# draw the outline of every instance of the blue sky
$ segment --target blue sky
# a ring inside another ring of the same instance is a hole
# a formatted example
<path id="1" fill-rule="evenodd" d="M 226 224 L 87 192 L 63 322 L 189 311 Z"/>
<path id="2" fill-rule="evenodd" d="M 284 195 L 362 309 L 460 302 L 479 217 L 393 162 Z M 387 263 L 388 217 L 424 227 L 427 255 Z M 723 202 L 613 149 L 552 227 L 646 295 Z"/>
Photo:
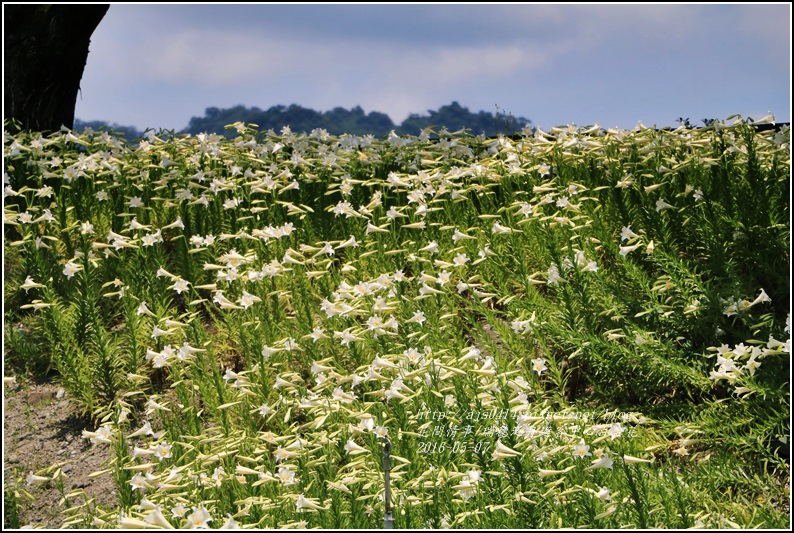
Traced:
<path id="1" fill-rule="evenodd" d="M 790 121 L 791 85 L 791 6 L 782 4 L 649 4 L 627 5 L 516 4 L 402 4 L 396 5 L 222 4 L 113 4 L 94 34 L 75 112 L 81 120 L 101 120 L 144 128 L 181 129 L 208 107 L 299 105 L 323 111 L 339 106 L 387 113 L 397 124 L 411 113 L 423 114 L 455 100 L 472 111 L 503 111 L 529 119 L 541 128 L 567 124 L 633 128 L 639 120 L 648 125 L 673 125 L 679 116 L 698 124 L 702 118 L 722 118 L 736 113 L 757 118 L 773 111 L 778 121 Z"/>

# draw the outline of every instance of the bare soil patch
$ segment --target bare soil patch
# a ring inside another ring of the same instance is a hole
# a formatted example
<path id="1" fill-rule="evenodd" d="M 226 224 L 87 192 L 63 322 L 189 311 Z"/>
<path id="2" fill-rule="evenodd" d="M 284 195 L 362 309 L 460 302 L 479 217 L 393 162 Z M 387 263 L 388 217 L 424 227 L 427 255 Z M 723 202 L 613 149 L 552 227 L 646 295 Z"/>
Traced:
<path id="1" fill-rule="evenodd" d="M 34 383 L 17 378 L 18 383 L 4 386 L 3 411 L 4 415 L 3 448 L 3 464 L 4 492 L 17 491 L 19 495 L 16 504 L 18 527 L 31 526 L 35 528 L 58 528 L 62 526 L 64 506 L 59 505 L 64 495 L 76 489 L 83 489 L 85 497 L 79 496 L 69 499 L 69 505 L 75 505 L 94 498 L 96 505 L 106 507 L 118 507 L 118 493 L 112 478 L 106 475 L 91 479 L 88 475 L 103 468 L 111 453 L 109 447 L 101 445 L 95 446 L 82 437 L 82 429 L 94 430 L 90 421 L 79 416 L 73 402 L 58 384 L 50 383 Z M 51 481 L 38 485 L 29 486 L 26 478 L 30 472 L 37 473 L 53 465 L 60 465 L 64 474 L 62 486 L 63 494 L 58 483 Z M 23 491 L 28 492 L 34 499 L 30 500 Z M 4 522 L 10 514 L 6 508 Z M 15 524 L 4 523 L 5 528 Z"/>

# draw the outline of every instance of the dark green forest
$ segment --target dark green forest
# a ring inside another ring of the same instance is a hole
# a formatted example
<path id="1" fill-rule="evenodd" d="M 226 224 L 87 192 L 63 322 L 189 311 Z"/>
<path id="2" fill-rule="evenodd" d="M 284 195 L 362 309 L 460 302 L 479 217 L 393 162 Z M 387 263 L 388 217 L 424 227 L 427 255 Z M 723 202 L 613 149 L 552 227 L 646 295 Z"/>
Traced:
<path id="1" fill-rule="evenodd" d="M 266 110 L 240 105 L 224 109 L 216 107 L 207 108 L 203 116 L 192 117 L 187 127 L 178 133 L 215 133 L 233 136 L 237 134 L 235 129 L 226 129 L 227 125 L 239 122 L 257 125 L 260 131 L 272 130 L 278 132 L 286 125 L 294 132 L 310 132 L 316 129 L 323 129 L 333 135 L 350 134 L 359 136 L 369 134 L 377 138 L 383 138 L 393 131 L 401 135 L 419 135 L 424 129 L 433 127 L 435 132 L 446 128 L 450 132 L 465 129 L 473 135 L 494 136 L 498 134 L 514 134 L 532 123 L 529 119 L 513 116 L 498 109 L 493 113 L 484 111 L 472 112 L 455 101 L 436 110 L 428 110 L 426 115 L 412 114 L 400 124 L 395 124 L 388 115 L 375 111 L 367 113 L 359 106 L 349 109 L 339 107 L 323 112 L 293 104 L 289 106 L 275 105 Z M 140 138 L 145 134 L 132 127 L 98 121 L 86 122 L 76 118 L 74 129 L 80 131 L 89 128 L 94 130 L 105 129 L 115 131 L 129 139 Z"/>

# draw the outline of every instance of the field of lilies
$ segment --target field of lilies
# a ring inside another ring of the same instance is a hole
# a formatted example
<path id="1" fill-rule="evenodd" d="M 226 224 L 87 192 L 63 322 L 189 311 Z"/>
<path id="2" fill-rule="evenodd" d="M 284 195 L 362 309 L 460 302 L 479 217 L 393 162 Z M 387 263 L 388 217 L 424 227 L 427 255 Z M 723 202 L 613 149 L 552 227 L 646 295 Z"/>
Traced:
<path id="1" fill-rule="evenodd" d="M 379 528 L 385 514 L 384 448 L 390 448 L 390 502 L 394 528 L 710 528 L 749 527 L 784 528 L 789 524 L 790 238 L 790 135 L 788 127 L 763 132 L 734 117 L 701 129 L 565 127 L 494 139 L 436 130 L 414 137 L 331 136 L 327 133 L 259 132 L 255 125 L 235 124 L 236 138 L 157 132 L 134 144 L 106 132 L 4 135 L 4 376 L 53 374 L 86 415 L 85 439 L 112 450 L 112 460 L 93 476 L 111 476 L 118 490 L 118 506 L 105 509 L 78 489 L 62 494 L 64 527 L 139 528 Z M 4 491 L 21 499 L 33 484 L 59 484 L 66 475 L 59 464 L 4 483 Z"/>

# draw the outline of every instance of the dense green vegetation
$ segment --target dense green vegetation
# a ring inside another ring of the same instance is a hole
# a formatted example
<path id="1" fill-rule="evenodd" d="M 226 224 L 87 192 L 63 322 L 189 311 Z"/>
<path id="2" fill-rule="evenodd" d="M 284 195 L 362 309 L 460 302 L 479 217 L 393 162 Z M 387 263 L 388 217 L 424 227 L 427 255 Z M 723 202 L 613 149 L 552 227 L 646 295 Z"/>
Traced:
<path id="1" fill-rule="evenodd" d="M 392 444 L 391 494 L 397 528 L 728 528 L 789 526 L 789 466 L 784 453 L 790 431 L 790 129 L 760 132 L 739 120 L 694 130 L 559 128 L 491 139 L 436 130 L 379 139 L 324 130 L 264 132 L 241 122 L 229 125 L 239 136 L 153 134 L 133 145 L 106 133 L 5 136 L 5 373 L 55 374 L 87 415 L 86 440 L 113 450 L 114 458 L 97 476 L 112 476 L 118 486 L 119 506 L 106 509 L 82 500 L 80 490 L 64 495 L 65 525 L 77 527 L 380 527 L 384 514 L 383 444 Z M 14 488 L 63 480 L 58 464 L 15 481 Z"/>

